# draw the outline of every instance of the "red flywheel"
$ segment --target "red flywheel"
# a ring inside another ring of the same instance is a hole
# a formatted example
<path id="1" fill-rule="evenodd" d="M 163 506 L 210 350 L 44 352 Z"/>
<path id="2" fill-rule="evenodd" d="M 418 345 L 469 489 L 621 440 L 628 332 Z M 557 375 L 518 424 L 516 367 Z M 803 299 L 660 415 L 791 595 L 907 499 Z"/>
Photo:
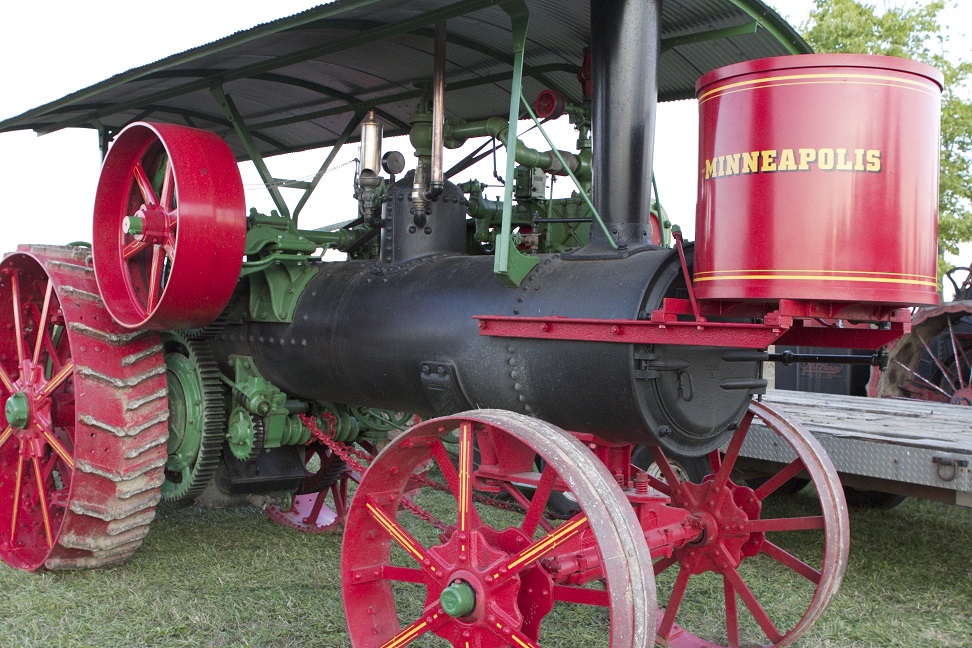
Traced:
<path id="1" fill-rule="evenodd" d="M 243 258 L 245 238 L 245 204 L 242 183 L 235 158 L 225 141 L 210 132 L 177 125 L 136 122 L 121 130 L 105 160 L 96 194 L 93 237 L 95 266 L 99 290 L 112 317 L 125 328 L 149 328 L 158 330 L 202 327 L 212 322 L 226 305 L 236 285 Z"/>

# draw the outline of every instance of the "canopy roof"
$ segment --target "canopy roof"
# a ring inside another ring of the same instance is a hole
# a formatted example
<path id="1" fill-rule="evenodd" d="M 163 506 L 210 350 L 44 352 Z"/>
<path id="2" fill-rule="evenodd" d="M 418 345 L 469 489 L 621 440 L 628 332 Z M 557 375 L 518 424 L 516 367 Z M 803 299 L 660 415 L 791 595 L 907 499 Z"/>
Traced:
<path id="1" fill-rule="evenodd" d="M 559 89 L 574 103 L 582 99 L 576 75 L 584 48 L 589 45 L 589 0 L 461 0 L 445 4 L 440 0 L 340 0 L 270 22 L 121 74 L 0 123 L 0 132 L 31 129 L 41 134 L 69 127 L 96 128 L 106 140 L 131 121 L 142 120 L 185 124 L 213 131 L 227 140 L 240 160 L 249 158 L 242 141 L 233 127 L 218 88 L 245 123 L 257 151 L 264 156 L 333 145 L 357 113 L 374 107 L 389 136 L 407 132 L 409 117 L 432 75 L 434 23 L 448 19 L 446 111 L 449 117 L 474 120 L 508 113 L 513 39 L 509 9 L 527 6 L 530 24 L 525 50 L 524 97 L 532 97 L 545 88 Z M 810 51 L 809 46 L 786 22 L 759 0 L 665 0 L 663 4 L 662 52 L 659 68 L 659 100 L 693 98 L 695 80 L 711 69 L 743 60 Z"/>

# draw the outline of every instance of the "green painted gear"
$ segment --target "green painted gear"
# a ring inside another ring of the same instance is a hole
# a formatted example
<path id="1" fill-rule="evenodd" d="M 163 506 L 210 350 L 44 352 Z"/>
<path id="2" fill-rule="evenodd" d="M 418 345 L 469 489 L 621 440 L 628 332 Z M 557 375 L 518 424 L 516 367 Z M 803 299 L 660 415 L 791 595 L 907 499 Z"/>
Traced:
<path id="1" fill-rule="evenodd" d="M 244 461 L 255 459 L 264 448 L 265 430 L 262 418 L 252 414 L 241 407 L 236 406 L 229 416 L 227 438 L 229 447 L 233 455 L 237 458 Z"/>
<path id="2" fill-rule="evenodd" d="M 181 332 L 162 333 L 165 356 L 169 401 L 169 429 L 168 452 L 162 494 L 162 501 L 191 500 L 203 491 L 218 467 L 226 426 L 225 403 L 224 392 L 216 362 L 208 343 L 189 339 Z"/>

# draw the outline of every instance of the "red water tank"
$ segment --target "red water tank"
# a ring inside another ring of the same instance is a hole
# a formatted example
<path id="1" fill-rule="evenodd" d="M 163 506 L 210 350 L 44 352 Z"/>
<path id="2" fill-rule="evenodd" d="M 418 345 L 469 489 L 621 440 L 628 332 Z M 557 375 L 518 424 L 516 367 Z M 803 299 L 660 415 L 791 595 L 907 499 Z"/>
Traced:
<path id="1" fill-rule="evenodd" d="M 936 278 L 941 72 L 923 63 L 883 56 L 825 54 L 767 58 L 719 68 L 701 77 L 697 84 L 700 115 L 700 150 L 694 281 L 698 298 L 706 300 L 772 301 L 786 299 L 864 303 L 897 306 L 938 303 Z"/>

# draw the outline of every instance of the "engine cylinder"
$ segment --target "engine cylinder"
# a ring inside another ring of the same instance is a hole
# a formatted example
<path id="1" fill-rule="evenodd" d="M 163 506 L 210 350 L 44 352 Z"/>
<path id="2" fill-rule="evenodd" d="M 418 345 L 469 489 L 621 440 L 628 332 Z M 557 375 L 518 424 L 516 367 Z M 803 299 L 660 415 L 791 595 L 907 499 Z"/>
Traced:
<path id="1" fill-rule="evenodd" d="M 923 63 L 888 57 L 828 54 L 779 57 L 745 62 L 717 69 L 703 76 L 697 83 L 700 115 L 700 174 L 696 236 L 696 293 L 701 300 L 775 301 L 782 298 L 891 305 L 937 304 L 936 267 L 941 73 Z"/>
<path id="2" fill-rule="evenodd" d="M 300 297 L 292 324 L 258 323 L 226 327 L 214 341 L 220 358 L 235 354 L 251 355 L 264 375 L 291 396 L 439 416 L 473 408 L 494 407 L 530 414 L 570 430 L 631 442 L 656 442 L 683 454 L 701 454 L 719 446 L 746 409 L 751 393 L 733 387 L 756 375 L 756 364 L 723 362 L 722 350 L 704 347 L 679 347 L 487 337 L 480 335 L 474 315 L 506 315 L 632 319 L 648 315 L 665 297 L 686 296 L 678 259 L 673 251 L 655 248 L 624 259 L 573 261 L 547 255 L 516 290 L 508 287 L 492 272 L 493 257 L 427 257 L 392 266 L 371 262 L 326 263 Z"/>

